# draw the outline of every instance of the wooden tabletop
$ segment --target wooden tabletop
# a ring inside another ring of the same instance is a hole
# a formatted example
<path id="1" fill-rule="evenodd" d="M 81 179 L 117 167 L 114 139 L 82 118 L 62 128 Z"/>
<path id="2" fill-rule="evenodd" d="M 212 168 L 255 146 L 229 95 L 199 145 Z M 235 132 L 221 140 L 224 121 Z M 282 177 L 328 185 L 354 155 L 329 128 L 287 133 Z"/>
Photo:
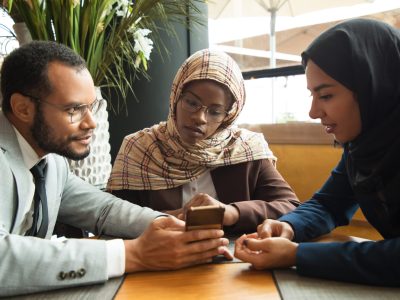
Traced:
<path id="1" fill-rule="evenodd" d="M 133 299 L 144 299 L 159 300 L 172 299 L 176 300 L 183 299 L 227 299 L 231 300 L 236 299 L 261 299 L 266 300 L 271 299 L 278 300 L 280 297 L 270 271 L 258 271 L 251 269 L 249 263 L 237 263 L 207 264 L 174 271 L 152 272 L 146 272 L 129 274 L 122 285 L 115 298 L 116 300 Z"/>
<path id="2" fill-rule="evenodd" d="M 210 264 L 196 266 L 176 271 L 148 272 L 135 273 L 127 275 L 115 298 L 116 300 L 135 299 L 144 299 L 159 300 L 172 299 L 176 300 L 183 299 L 249 299 L 262 299 L 267 300 L 272 299 L 276 300 L 281 299 L 270 271 L 257 271 L 250 268 L 250 264 L 242 262 L 234 263 Z M 341 242 L 352 241 L 362 242 L 366 239 L 334 234 L 329 234 L 314 240 L 320 242 L 328 242 L 337 241 Z"/>

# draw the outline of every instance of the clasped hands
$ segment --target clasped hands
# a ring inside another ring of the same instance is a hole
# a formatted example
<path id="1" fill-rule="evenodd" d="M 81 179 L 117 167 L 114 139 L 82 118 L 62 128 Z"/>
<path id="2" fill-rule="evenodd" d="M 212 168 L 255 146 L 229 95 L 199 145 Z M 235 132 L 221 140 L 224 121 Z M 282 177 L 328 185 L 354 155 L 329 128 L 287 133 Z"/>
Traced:
<path id="1" fill-rule="evenodd" d="M 294 236 L 294 232 L 292 228 L 288 223 L 267 219 L 257 227 L 257 231 L 258 232 L 246 235 L 246 233 L 236 240 L 234 256 L 243 261 L 251 263 L 255 269 L 263 269 L 282 268 L 294 266 L 296 263 L 296 253 L 298 244 L 291 241 Z"/>

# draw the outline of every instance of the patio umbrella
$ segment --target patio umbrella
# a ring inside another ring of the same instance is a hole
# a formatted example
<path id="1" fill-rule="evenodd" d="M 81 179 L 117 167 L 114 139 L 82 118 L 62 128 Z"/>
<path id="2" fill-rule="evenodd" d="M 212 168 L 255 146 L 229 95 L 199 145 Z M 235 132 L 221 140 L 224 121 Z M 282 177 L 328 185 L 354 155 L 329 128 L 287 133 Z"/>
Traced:
<path id="1" fill-rule="evenodd" d="M 234 18 L 244 29 L 247 23 L 263 16 L 264 20 L 269 17 L 270 68 L 276 67 L 276 26 L 281 21 L 291 28 L 342 20 L 353 17 L 357 17 L 382 11 L 395 9 L 400 7 L 400 1 L 396 0 L 291 0 L 215 0 L 209 2 L 210 19 L 219 20 L 230 18 Z M 261 29 L 253 23 L 252 28 L 247 30 L 249 32 L 256 32 Z M 322 15 L 322 17 L 316 18 L 317 13 Z M 286 25 L 282 24 L 283 28 Z"/>

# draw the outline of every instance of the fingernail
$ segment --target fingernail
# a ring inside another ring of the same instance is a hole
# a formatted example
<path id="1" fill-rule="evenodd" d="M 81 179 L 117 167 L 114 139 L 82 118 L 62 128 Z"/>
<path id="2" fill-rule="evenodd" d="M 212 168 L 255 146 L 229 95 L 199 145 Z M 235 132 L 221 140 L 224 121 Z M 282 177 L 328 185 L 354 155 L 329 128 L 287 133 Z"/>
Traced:
<path id="1" fill-rule="evenodd" d="M 225 249 L 222 245 L 222 247 L 218 247 L 218 253 L 220 254 L 224 254 L 226 250 L 226 247 Z"/>

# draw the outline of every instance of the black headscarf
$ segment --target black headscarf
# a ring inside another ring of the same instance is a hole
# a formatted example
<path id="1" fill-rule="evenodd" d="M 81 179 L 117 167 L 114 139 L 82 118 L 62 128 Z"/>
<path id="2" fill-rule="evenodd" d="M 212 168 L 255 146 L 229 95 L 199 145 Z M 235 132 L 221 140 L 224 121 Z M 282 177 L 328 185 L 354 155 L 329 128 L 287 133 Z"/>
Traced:
<path id="1" fill-rule="evenodd" d="M 303 63 L 305 67 L 309 58 L 327 74 L 355 93 L 360 109 L 362 125 L 362 133 L 354 140 L 343 145 L 348 152 L 346 163 L 350 181 L 356 192 L 371 192 L 381 190 L 400 170 L 400 35 L 399 30 L 392 27 L 385 23 L 367 19 L 354 19 L 339 24 L 329 29 L 316 38 L 302 54 Z"/>

